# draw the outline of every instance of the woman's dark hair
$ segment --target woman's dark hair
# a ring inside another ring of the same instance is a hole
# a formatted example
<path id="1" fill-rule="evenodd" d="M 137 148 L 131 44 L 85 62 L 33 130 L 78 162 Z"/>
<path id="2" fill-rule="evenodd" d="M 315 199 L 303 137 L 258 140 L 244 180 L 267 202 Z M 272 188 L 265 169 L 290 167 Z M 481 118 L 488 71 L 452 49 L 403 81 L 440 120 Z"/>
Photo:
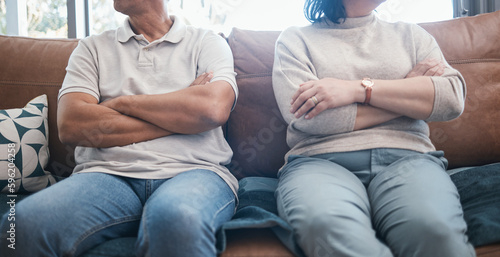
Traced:
<path id="1" fill-rule="evenodd" d="M 330 20 L 335 23 L 342 23 L 345 19 L 347 15 L 346 14 L 344 6 L 342 0 L 306 0 L 304 8 L 305 17 L 311 22 L 314 23 L 320 21 L 324 16 Z"/>

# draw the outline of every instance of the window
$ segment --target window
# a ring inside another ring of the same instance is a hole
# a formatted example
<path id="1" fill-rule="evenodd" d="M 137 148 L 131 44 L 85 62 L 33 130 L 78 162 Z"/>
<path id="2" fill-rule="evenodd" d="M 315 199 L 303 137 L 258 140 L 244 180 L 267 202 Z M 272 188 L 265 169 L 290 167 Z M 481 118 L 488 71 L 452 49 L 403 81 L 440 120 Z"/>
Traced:
<path id="1" fill-rule="evenodd" d="M 51 37 L 64 38 L 68 36 L 68 30 L 66 0 L 26 0 L 27 10 L 28 37 Z"/>
<path id="2" fill-rule="evenodd" d="M 201 1 L 201 6 L 199 1 L 195 1 L 171 0 L 169 4 L 170 12 L 185 17 L 190 24 L 211 29 L 217 32 L 222 32 L 227 35 L 233 27 L 252 30 L 282 30 L 290 26 L 299 26 L 309 24 L 305 18 L 303 12 L 304 0 L 254 0 L 250 1 L 246 0 L 209 0 Z"/>
<path id="3" fill-rule="evenodd" d="M 376 9 L 381 19 L 393 22 L 398 21 L 402 21 L 414 23 L 430 22 L 451 19 L 453 18 L 453 0 L 417 0 L 419 1 L 411 0 L 387 0 Z"/>
<path id="4" fill-rule="evenodd" d="M 6 11 L 7 13 L 7 8 L 5 5 L 5 0 L 0 0 L 0 34 L 7 34 L 7 16 Z"/>
<path id="5" fill-rule="evenodd" d="M 105 0 L 91 0 L 90 25 L 89 23 L 90 30 L 90 34 L 98 34 L 111 29 L 115 29 L 123 24 L 125 17 L 126 16 L 115 11 L 113 5 L 113 1 Z"/>
<path id="6" fill-rule="evenodd" d="M 170 0 L 168 7 L 170 14 L 179 16 L 183 18 L 187 24 L 210 29 L 228 35 L 233 27 L 237 27 L 243 29 L 266 30 L 282 30 L 288 26 L 297 25 L 304 25 L 308 23 L 304 16 L 302 11 L 304 0 L 254 0 L 250 1 L 240 0 L 203 0 L 199 1 L 187 0 Z M 114 10 L 112 2 L 108 0 L 92 0 L 91 34 L 97 34 L 109 29 L 113 29 L 121 25 L 126 17 L 122 14 L 118 13 Z M 287 6 L 285 13 L 283 6 Z"/>
<path id="7" fill-rule="evenodd" d="M 7 34 L 6 13 L 6 5 L 5 0 L 0 0 L 0 34 Z"/>
<path id="8" fill-rule="evenodd" d="M 7 34 L 7 21 L 5 13 L 6 10 L 5 5 L 5 0 L 0 0 L 0 34 Z"/>
<path id="9" fill-rule="evenodd" d="M 0 34 L 19 35 L 37 37 L 83 37 L 87 35 L 96 34 L 122 25 L 125 15 L 115 12 L 112 0 L 0 0 Z M 303 26 L 309 24 L 303 13 L 304 0 L 169 0 L 169 6 L 170 13 L 184 18 L 186 23 L 199 27 L 204 27 L 228 35 L 233 27 L 252 30 L 282 30 L 290 26 Z M 445 20 L 464 15 L 474 15 L 478 13 L 494 11 L 500 9 L 500 0 L 388 0 L 376 9 L 380 17 L 385 20 L 392 21 L 403 21 L 417 23 Z"/>
<path id="10" fill-rule="evenodd" d="M 5 34 L 38 37 L 67 37 L 68 33 L 66 0 L 0 0 L 0 33 Z"/>

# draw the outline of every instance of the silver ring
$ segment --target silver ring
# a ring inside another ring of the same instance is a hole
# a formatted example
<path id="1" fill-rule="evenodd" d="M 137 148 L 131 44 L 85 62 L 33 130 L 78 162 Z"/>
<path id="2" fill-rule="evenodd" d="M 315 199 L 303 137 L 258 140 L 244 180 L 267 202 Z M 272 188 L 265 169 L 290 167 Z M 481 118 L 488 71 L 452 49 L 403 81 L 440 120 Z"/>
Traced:
<path id="1" fill-rule="evenodd" d="M 314 96 L 313 96 L 309 99 L 311 99 L 315 106 L 319 103 L 318 99 Z"/>

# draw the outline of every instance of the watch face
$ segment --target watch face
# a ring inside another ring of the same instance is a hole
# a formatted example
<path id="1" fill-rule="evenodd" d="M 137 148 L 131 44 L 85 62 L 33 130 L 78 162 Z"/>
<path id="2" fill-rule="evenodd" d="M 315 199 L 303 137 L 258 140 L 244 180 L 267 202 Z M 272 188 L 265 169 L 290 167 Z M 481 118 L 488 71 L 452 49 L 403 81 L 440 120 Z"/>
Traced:
<path id="1" fill-rule="evenodd" d="M 368 79 L 363 79 L 362 81 L 362 85 L 366 87 L 370 87 L 373 86 L 374 83 L 372 83 L 374 82 Z"/>

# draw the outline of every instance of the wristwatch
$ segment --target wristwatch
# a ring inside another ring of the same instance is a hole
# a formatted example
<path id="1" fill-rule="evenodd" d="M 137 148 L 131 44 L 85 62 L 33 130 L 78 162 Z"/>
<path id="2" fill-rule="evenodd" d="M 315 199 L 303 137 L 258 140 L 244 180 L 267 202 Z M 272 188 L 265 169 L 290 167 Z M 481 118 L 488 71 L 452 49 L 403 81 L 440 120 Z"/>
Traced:
<path id="1" fill-rule="evenodd" d="M 368 105 L 370 101 L 371 97 L 372 88 L 374 84 L 374 82 L 369 78 L 363 78 L 362 82 L 361 80 L 361 84 L 365 89 L 366 95 L 365 100 L 363 103 L 364 105 Z"/>

